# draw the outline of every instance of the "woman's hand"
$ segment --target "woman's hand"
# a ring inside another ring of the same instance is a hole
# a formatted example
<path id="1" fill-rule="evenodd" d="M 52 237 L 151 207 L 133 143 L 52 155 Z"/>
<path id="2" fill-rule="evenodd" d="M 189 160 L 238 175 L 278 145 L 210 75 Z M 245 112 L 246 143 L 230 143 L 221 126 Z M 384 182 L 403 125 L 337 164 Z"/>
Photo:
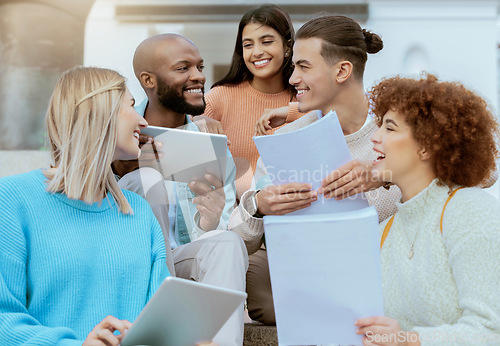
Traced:
<path id="1" fill-rule="evenodd" d="M 367 346 L 370 345 L 404 346 L 419 345 L 420 344 L 417 332 L 407 332 L 402 330 L 397 320 L 383 316 L 378 316 L 376 317 L 371 317 L 358 319 L 354 324 L 358 327 L 357 334 L 364 335 L 363 340 L 363 345 Z"/>
<path id="2" fill-rule="evenodd" d="M 98 324 L 94 328 L 88 335 L 86 339 L 83 344 L 83 346 L 93 346 L 110 345 L 114 346 L 119 345 L 124 336 L 125 332 L 132 326 L 131 322 L 124 320 L 120 320 L 110 315 L 105 318 Z M 121 333 L 118 335 L 114 335 L 114 332 L 118 330 Z"/>
<path id="3" fill-rule="evenodd" d="M 289 106 L 284 106 L 286 107 L 282 107 L 274 109 L 265 109 L 262 115 L 255 125 L 255 129 L 254 134 L 258 136 L 259 135 L 267 135 L 267 131 L 269 131 L 281 125 L 285 124 L 288 114 Z"/>
<path id="4" fill-rule="evenodd" d="M 205 231 L 210 231 L 216 229 L 220 221 L 221 216 L 225 206 L 225 194 L 222 182 L 218 180 L 213 176 L 209 174 L 205 174 L 205 178 L 209 184 L 198 180 L 190 182 L 188 186 L 196 196 L 193 200 L 193 203 L 197 204 L 196 207 L 200 214 L 200 228 Z"/>

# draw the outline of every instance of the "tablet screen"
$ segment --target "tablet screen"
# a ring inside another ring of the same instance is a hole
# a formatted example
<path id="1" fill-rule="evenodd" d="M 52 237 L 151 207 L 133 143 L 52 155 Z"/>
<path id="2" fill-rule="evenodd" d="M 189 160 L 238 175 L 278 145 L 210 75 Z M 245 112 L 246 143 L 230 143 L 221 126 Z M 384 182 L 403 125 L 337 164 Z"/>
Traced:
<path id="1" fill-rule="evenodd" d="M 167 277 L 154 295 L 134 322 L 122 341 L 121 345 L 157 345 L 192 346 L 198 343 L 211 341 L 233 312 L 238 309 L 246 298 L 246 293 L 214 286 L 174 277 Z"/>

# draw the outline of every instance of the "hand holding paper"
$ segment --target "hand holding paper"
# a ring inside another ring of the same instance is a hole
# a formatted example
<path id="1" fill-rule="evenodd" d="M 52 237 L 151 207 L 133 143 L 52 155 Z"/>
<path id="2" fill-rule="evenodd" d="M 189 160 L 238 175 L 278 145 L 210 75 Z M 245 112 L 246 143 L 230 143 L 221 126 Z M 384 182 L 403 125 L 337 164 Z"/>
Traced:
<path id="1" fill-rule="evenodd" d="M 378 177 L 374 176 L 372 172 L 373 167 L 372 162 L 360 160 L 352 160 L 329 174 L 322 182 L 322 186 L 318 191 L 319 193 L 324 195 L 326 199 L 333 198 L 340 200 L 355 195 L 359 193 L 366 192 L 377 188 L 383 185 L 384 181 L 379 181 Z"/>
<path id="2" fill-rule="evenodd" d="M 289 184 L 277 185 L 271 185 L 258 192 L 256 196 L 258 208 L 258 213 L 262 215 L 282 215 L 309 207 L 311 203 L 317 200 L 317 192 L 312 190 L 312 186 L 309 184 L 295 183 L 287 183 Z"/>
<path id="3" fill-rule="evenodd" d="M 394 345 L 394 342 L 384 342 L 384 340 L 391 341 L 399 340 L 403 339 L 400 344 L 410 345 L 409 340 L 418 340 L 418 335 L 416 332 L 405 332 L 402 334 L 402 329 L 397 320 L 383 316 L 378 316 L 374 317 L 367 317 L 358 319 L 354 324 L 359 327 L 356 333 L 364 336 L 363 339 L 364 344 L 373 342 L 375 340 L 379 340 L 382 342 L 377 342 L 377 345 Z M 411 337 L 410 334 L 417 334 Z"/>
<path id="4" fill-rule="evenodd" d="M 331 112 L 321 118 L 321 112 L 317 111 L 318 120 L 304 127 L 291 132 L 276 134 L 270 136 L 254 137 L 254 141 L 265 165 L 270 178 L 273 184 L 278 185 L 290 183 L 306 183 L 311 184 L 313 190 L 321 188 L 321 183 L 325 181 L 329 182 L 329 177 L 334 170 L 349 164 L 352 159 L 341 127 L 335 112 Z M 340 201 L 333 199 L 326 199 L 320 196 L 308 208 L 304 207 L 292 211 L 294 215 L 306 215 L 355 210 L 369 206 L 363 195 L 359 195 Z M 329 186 L 327 192 L 331 192 L 331 187 Z"/>

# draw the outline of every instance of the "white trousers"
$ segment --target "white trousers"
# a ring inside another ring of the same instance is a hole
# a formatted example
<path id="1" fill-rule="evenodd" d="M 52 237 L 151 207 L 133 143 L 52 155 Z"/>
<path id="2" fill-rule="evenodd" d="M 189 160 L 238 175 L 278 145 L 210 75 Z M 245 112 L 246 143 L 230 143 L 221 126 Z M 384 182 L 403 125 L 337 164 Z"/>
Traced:
<path id="1" fill-rule="evenodd" d="M 248 266 L 248 253 L 243 241 L 237 233 L 225 230 L 216 230 L 205 233 L 196 240 L 187 244 L 178 247 L 170 252 L 168 206 L 168 193 L 164 184 L 162 175 L 156 170 L 147 167 L 130 172 L 120 179 L 118 183 L 120 187 L 138 193 L 148 201 L 162 229 L 166 244 L 167 264 L 172 275 L 190 280 L 245 292 L 245 279 Z M 243 342 L 243 304 L 230 318 L 221 329 L 214 339 L 220 346 L 241 346 Z"/>
<path id="2" fill-rule="evenodd" d="M 194 241 L 178 247 L 173 250 L 174 261 L 176 276 L 186 279 L 244 292 L 245 288 L 245 277 L 248 266 L 248 257 L 246 248 L 243 241 L 237 233 L 223 230 L 214 230 L 206 233 Z M 213 341 L 222 346 L 241 346 L 243 342 L 244 322 L 244 309 L 243 304 L 232 315 L 217 334 Z"/>

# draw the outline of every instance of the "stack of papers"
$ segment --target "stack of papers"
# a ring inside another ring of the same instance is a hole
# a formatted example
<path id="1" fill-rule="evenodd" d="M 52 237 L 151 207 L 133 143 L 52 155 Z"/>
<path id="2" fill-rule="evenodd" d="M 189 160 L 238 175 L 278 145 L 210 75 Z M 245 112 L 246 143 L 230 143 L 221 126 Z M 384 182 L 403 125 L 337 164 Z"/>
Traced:
<path id="1" fill-rule="evenodd" d="M 324 178 L 333 171 L 342 165 L 348 163 L 352 159 L 339 122 L 335 112 L 329 112 L 323 117 L 307 126 L 292 132 L 282 133 L 269 136 L 262 136 L 254 137 L 254 141 L 271 180 L 274 185 L 295 182 L 312 184 L 314 190 L 319 188 Z M 363 193 L 340 201 L 333 199 L 324 199 L 321 194 L 317 201 L 313 203 L 311 207 L 294 212 L 289 215 L 306 215 L 348 211 L 361 209 L 369 206 Z"/>
<path id="2" fill-rule="evenodd" d="M 355 322 L 358 318 L 383 315 L 382 289 L 378 240 L 378 217 L 375 208 L 369 206 L 363 194 L 340 201 L 320 198 L 309 207 L 283 216 L 264 216 L 264 225 L 276 318 L 279 345 L 312 345 L 339 344 L 362 345 L 362 337 L 356 334 Z M 317 190 L 323 179 L 334 170 L 352 159 L 336 113 L 330 112 L 309 125 L 292 132 L 253 138 L 273 184 L 277 185 L 292 182 L 309 183 Z"/>
<path id="3" fill-rule="evenodd" d="M 356 334 L 355 322 L 358 318 L 383 315 L 382 291 L 378 242 L 378 217 L 374 207 L 370 207 L 357 211 L 310 216 L 265 216 L 264 221 L 266 242 L 277 325 L 279 345 L 318 345 L 333 344 L 362 345 L 362 337 Z"/>

